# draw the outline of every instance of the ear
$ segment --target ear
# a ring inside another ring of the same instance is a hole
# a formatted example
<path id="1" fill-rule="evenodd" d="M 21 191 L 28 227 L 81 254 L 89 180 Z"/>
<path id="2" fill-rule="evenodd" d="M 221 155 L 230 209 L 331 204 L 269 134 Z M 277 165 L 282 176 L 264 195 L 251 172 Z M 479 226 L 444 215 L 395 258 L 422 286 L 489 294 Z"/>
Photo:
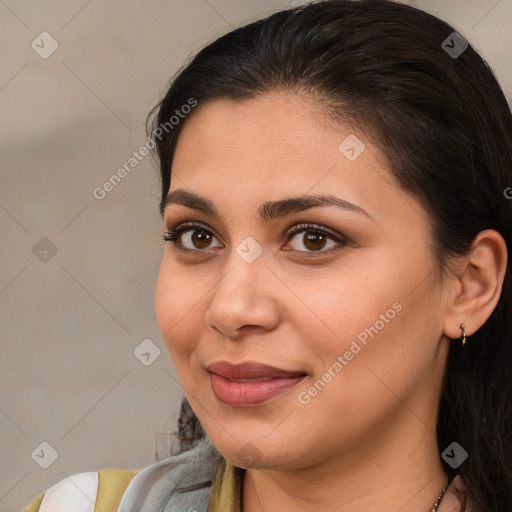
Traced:
<path id="1" fill-rule="evenodd" d="M 453 339 L 458 339 L 462 334 L 460 324 L 465 325 L 465 331 L 468 336 L 477 331 L 486 321 L 492 313 L 496 306 L 500 297 L 507 266 L 507 248 L 504 239 L 497 231 L 488 229 L 480 232 L 475 238 L 467 255 L 456 264 L 446 305 L 446 312 L 444 320 L 444 334 Z"/>

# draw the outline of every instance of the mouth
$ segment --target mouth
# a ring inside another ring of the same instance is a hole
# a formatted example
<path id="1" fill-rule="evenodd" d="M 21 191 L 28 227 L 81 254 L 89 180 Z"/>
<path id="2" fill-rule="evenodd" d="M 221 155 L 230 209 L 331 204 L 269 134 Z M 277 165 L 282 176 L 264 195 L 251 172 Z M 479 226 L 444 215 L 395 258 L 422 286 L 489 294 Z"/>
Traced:
<path id="1" fill-rule="evenodd" d="M 242 383 L 253 382 L 265 382 L 275 379 L 273 378 L 254 378 L 250 379 L 226 379 L 229 380 L 232 382 Z"/>
<path id="2" fill-rule="evenodd" d="M 226 361 L 218 361 L 210 364 L 206 367 L 209 372 L 233 381 L 237 381 L 270 380 L 276 378 L 281 378 L 303 376 L 308 374 L 303 370 L 288 370 L 281 368 L 252 361 L 248 361 L 237 364 Z"/>
<path id="3" fill-rule="evenodd" d="M 235 407 L 250 407 L 264 404 L 268 402 L 299 384 L 308 374 L 304 371 L 287 370 L 255 362 L 247 362 L 240 364 L 235 364 L 224 361 L 208 364 L 207 369 L 210 373 L 211 389 L 219 401 L 228 406 Z"/>

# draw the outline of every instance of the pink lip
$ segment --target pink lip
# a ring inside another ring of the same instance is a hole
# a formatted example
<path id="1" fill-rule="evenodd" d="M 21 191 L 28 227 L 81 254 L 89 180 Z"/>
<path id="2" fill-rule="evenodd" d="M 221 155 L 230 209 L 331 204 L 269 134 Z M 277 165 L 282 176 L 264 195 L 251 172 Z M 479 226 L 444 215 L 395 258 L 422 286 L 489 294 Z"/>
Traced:
<path id="1" fill-rule="evenodd" d="M 219 361 L 206 366 L 209 372 L 212 389 L 217 398 L 226 405 L 234 407 L 244 407 L 260 405 L 287 391 L 304 379 L 307 373 L 300 371 L 290 371 L 250 361 L 239 364 L 233 364 L 226 361 Z M 255 380 L 251 382 L 235 382 L 240 379 L 272 379 L 270 380 Z"/>

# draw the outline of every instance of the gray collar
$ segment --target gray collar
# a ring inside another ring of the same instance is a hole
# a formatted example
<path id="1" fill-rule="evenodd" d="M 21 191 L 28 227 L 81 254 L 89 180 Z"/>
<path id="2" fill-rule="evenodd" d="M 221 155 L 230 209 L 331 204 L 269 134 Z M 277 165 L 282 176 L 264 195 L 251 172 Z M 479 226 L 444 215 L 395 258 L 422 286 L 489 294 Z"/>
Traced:
<path id="1" fill-rule="evenodd" d="M 197 442 L 190 450 L 168 458 L 143 469 L 133 478 L 125 492 L 119 505 L 118 512 L 207 512 L 207 508 L 212 485 L 218 464 L 223 458 L 207 437 Z"/>

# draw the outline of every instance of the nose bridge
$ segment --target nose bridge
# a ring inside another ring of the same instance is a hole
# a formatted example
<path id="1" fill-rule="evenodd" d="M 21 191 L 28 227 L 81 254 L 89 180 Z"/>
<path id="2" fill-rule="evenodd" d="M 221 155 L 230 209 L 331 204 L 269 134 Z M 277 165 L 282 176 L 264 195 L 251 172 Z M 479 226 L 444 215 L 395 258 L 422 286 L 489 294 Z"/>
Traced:
<path id="1" fill-rule="evenodd" d="M 277 316 L 273 302 L 268 295 L 269 287 L 265 285 L 268 279 L 272 274 L 267 267 L 262 246 L 255 240 L 245 239 L 233 248 L 226 262 L 226 271 L 218 282 L 211 297 L 208 312 L 212 316 L 206 321 L 223 332 L 233 336 L 239 328 L 245 325 L 262 326 L 269 329 L 276 320 Z"/>
<path id="2" fill-rule="evenodd" d="M 219 292 L 221 288 L 225 291 L 235 292 L 250 295 L 257 295 L 258 291 L 258 283 L 265 282 L 265 276 L 269 271 L 266 267 L 264 252 L 263 248 L 254 238 L 249 236 L 243 239 L 238 245 L 233 247 L 226 262 L 226 271 L 218 284 L 216 292 Z"/>

